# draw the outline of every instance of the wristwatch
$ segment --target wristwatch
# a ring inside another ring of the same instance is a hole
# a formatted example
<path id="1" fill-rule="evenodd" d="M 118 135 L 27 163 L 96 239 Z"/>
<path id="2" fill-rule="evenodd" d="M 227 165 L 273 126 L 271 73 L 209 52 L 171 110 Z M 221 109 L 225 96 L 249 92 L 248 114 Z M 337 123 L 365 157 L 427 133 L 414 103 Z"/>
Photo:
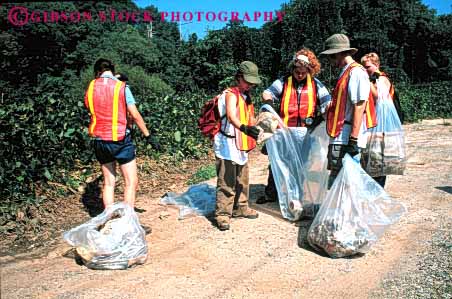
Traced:
<path id="1" fill-rule="evenodd" d="M 312 125 L 314 121 L 313 118 L 310 117 L 308 118 L 303 119 L 303 120 L 305 124 L 305 125 L 310 126 Z"/>

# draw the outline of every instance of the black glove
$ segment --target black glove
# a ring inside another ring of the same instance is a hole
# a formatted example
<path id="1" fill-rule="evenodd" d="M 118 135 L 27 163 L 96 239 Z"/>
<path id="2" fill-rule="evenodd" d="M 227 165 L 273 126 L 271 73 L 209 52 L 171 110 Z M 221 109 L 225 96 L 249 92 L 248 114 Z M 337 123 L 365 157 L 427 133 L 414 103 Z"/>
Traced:
<path id="1" fill-rule="evenodd" d="M 260 130 L 255 126 L 251 126 L 243 125 L 243 123 L 240 127 L 240 131 L 253 138 L 257 140 L 258 136 L 259 136 Z"/>
<path id="2" fill-rule="evenodd" d="M 308 127 L 309 131 L 311 132 L 319 125 L 324 121 L 324 119 L 322 115 L 319 115 L 313 118 L 313 123 L 309 126 Z"/>
<path id="3" fill-rule="evenodd" d="M 268 155 L 268 151 L 267 150 L 266 144 L 265 143 L 261 150 L 261 153 L 264 155 Z"/>
<path id="4" fill-rule="evenodd" d="M 124 73 L 118 73 L 114 76 L 119 80 L 124 82 L 128 81 L 128 76 Z"/>
<path id="5" fill-rule="evenodd" d="M 377 79 L 379 78 L 380 74 L 376 72 L 373 73 L 373 74 L 369 76 L 370 83 L 371 82 L 375 84 Z"/>
<path id="6" fill-rule="evenodd" d="M 349 139 L 348 145 L 346 147 L 345 152 L 349 154 L 350 154 L 351 157 L 353 157 L 359 154 L 360 152 L 360 147 L 359 149 L 357 142 L 358 144 L 358 139 L 354 137 L 350 136 Z"/>
<path id="7" fill-rule="evenodd" d="M 152 149 L 159 152 L 163 149 L 162 148 L 157 138 L 153 135 L 150 135 L 146 137 L 147 144 L 151 145 Z"/>

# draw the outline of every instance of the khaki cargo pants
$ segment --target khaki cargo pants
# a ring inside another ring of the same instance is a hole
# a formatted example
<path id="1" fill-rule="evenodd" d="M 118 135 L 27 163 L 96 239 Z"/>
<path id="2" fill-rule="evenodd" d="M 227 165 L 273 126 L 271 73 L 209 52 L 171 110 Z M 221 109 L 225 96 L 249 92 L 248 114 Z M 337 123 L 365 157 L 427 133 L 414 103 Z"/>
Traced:
<path id="1" fill-rule="evenodd" d="M 249 183 L 249 173 L 248 162 L 244 165 L 240 165 L 232 161 L 216 158 L 217 187 L 216 190 L 216 206 L 215 217 L 218 223 L 229 223 L 234 209 L 242 208 L 247 209 L 248 207 Z"/>

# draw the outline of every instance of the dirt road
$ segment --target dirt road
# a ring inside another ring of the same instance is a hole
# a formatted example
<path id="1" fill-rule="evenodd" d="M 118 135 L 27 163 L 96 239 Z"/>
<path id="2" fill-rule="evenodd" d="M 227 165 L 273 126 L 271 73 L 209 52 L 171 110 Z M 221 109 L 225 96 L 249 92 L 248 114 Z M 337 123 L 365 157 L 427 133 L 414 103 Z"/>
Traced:
<path id="1" fill-rule="evenodd" d="M 429 254 L 428 243 L 436 233 L 450 237 L 452 226 L 452 126 L 435 121 L 406 125 L 409 160 L 405 176 L 392 176 L 388 178 L 387 191 L 395 198 L 406 204 L 408 212 L 398 224 L 394 225 L 372 249 L 369 253 L 361 257 L 346 259 L 331 259 L 312 251 L 306 243 L 306 235 L 310 222 L 304 221 L 295 224 L 283 220 L 276 205 L 253 206 L 261 212 L 257 220 L 234 220 L 230 232 L 220 232 L 205 217 L 196 217 L 178 221 L 176 209 L 158 205 L 158 198 L 140 196 L 137 206 L 146 211 L 139 215 L 142 223 L 153 227 L 153 233 L 147 236 L 151 253 L 146 264 L 126 271 L 94 271 L 76 264 L 70 253 L 70 248 L 62 241 L 43 257 L 37 252 L 1 258 L 1 298 L 251 298 L 361 298 L 390 297 L 395 293 L 385 288 L 384 282 L 419 270 L 416 261 Z M 262 193 L 267 174 L 266 157 L 256 153 L 252 157 L 250 169 L 252 202 Z M 447 266 L 445 280 L 441 285 L 451 281 L 451 250 L 444 256 L 440 257 Z M 451 298 L 452 294 L 442 291 L 437 298 Z M 409 284 L 400 288 L 412 288 Z M 431 298 L 420 295 L 416 298 Z"/>

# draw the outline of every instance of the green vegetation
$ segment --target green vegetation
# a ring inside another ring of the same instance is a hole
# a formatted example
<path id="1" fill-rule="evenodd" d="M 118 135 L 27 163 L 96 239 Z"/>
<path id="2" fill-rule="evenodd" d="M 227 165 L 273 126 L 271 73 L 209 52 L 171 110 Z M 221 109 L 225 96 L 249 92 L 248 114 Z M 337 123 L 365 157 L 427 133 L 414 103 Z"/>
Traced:
<path id="1" fill-rule="evenodd" d="M 216 176 L 216 168 L 214 164 L 211 165 L 201 166 L 193 176 L 189 179 L 187 183 L 190 185 L 199 183 L 210 179 Z"/>
<path id="2" fill-rule="evenodd" d="M 265 83 L 255 91 L 256 99 L 263 88 L 285 72 L 287 64 L 295 51 L 306 45 L 317 53 L 323 49 L 323 41 L 331 34 L 341 32 L 348 34 L 354 46 L 360 49 L 358 56 L 374 50 L 382 55 L 383 69 L 389 73 L 398 89 L 407 120 L 452 116 L 452 103 L 448 98 L 452 91 L 449 83 L 452 79 L 452 46 L 449 39 L 452 29 L 452 15 L 437 15 L 418 0 L 405 1 L 361 0 L 295 0 L 282 7 L 286 12 L 285 21 L 268 23 L 260 29 L 249 28 L 240 23 L 229 23 L 224 29 L 212 31 L 201 41 L 194 35 L 181 42 L 177 24 L 168 22 L 154 22 L 155 37 L 148 39 L 146 23 L 96 22 L 64 23 L 31 23 L 21 27 L 15 27 L 8 23 L 8 11 L 14 4 L 8 3 L 0 5 L 0 83 L 1 89 L 0 124 L 0 226 L 9 227 L 9 223 L 33 216 L 27 212 L 31 207 L 49 200 L 45 191 L 51 182 L 74 189 L 84 182 L 73 177 L 70 172 L 84 168 L 88 173 L 94 160 L 86 132 L 89 118 L 83 103 L 85 89 L 92 78 L 92 66 L 95 60 L 101 57 L 112 59 L 120 71 L 128 74 L 130 87 L 138 102 L 138 106 L 153 133 L 157 135 L 165 149 L 163 153 L 155 153 L 143 143 L 140 134 L 135 134 L 139 155 L 170 155 L 176 160 L 201 157 L 209 150 L 209 141 L 202 137 L 195 126 L 201 105 L 230 82 L 237 64 L 244 60 L 253 60 L 260 68 Z M 88 1 L 23 3 L 29 10 L 62 11 L 141 10 L 130 1 Z M 331 88 L 337 74 L 333 72 L 326 61 L 322 61 L 324 70 L 319 77 Z M 210 177 L 213 169 L 209 167 L 200 171 L 193 181 Z M 155 7 L 147 7 L 156 19 L 158 12 Z M 60 188 L 59 193 L 63 194 L 68 189 Z"/>
<path id="3" fill-rule="evenodd" d="M 452 95 L 452 83 L 445 81 L 441 82 L 434 82 L 414 85 L 404 84 L 399 85 L 397 89 L 400 95 L 400 102 L 408 121 L 416 121 L 421 119 L 442 118 L 448 118 L 452 116 L 452 102 L 450 99 L 450 95 Z"/>

